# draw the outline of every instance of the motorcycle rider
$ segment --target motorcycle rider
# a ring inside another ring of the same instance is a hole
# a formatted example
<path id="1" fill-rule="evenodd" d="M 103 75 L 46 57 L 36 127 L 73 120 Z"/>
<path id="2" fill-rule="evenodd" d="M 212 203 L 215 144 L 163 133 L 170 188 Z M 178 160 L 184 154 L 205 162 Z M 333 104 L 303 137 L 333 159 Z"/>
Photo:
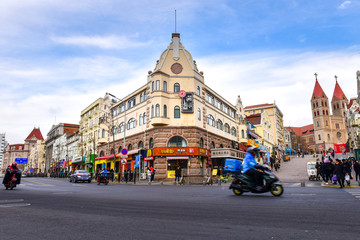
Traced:
<path id="1" fill-rule="evenodd" d="M 16 175 L 17 180 L 17 184 L 20 184 L 20 176 L 21 176 L 19 172 L 19 168 L 17 167 L 17 163 L 15 162 L 13 162 L 11 166 L 7 166 L 9 167 L 7 168 L 5 176 L 3 180 L 3 184 L 7 184 L 11 179 L 12 178 L 12 174 L 15 173 Z"/>
<path id="2" fill-rule="evenodd" d="M 242 166 L 244 174 L 245 174 L 252 177 L 255 181 L 256 186 L 256 190 L 260 191 L 263 187 L 263 176 L 261 168 L 261 166 L 256 162 L 254 157 L 259 150 L 260 152 L 260 149 L 256 147 L 249 147 L 246 154 L 245 155 Z"/>
<path id="3" fill-rule="evenodd" d="M 102 179 L 107 177 L 109 171 L 108 170 L 104 168 L 103 171 L 100 172 L 99 181 L 101 184 Z"/>

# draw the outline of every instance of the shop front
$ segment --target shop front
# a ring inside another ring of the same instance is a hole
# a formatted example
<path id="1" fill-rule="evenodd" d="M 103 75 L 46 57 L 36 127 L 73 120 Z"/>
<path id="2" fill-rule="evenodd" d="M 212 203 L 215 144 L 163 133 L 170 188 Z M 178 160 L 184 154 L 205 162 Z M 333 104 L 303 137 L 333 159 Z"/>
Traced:
<path id="1" fill-rule="evenodd" d="M 84 158 L 82 157 L 78 157 L 72 160 L 72 171 L 79 170 L 83 170 L 85 169 Z"/>
<path id="2" fill-rule="evenodd" d="M 90 173 L 94 173 L 94 167 L 95 169 L 94 164 L 95 158 L 98 156 L 94 154 L 91 154 L 85 157 L 85 169 Z"/>
<path id="3" fill-rule="evenodd" d="M 224 169 L 225 159 L 230 159 L 243 160 L 245 156 L 245 152 L 243 150 L 239 150 L 230 148 L 223 148 L 219 149 L 212 149 L 211 152 L 211 160 L 213 164 L 212 167 L 212 175 L 215 176 L 217 175 L 219 170 L 222 169 Z"/>
<path id="4" fill-rule="evenodd" d="M 170 179 L 175 178 L 175 171 L 178 166 L 183 176 L 200 175 L 204 176 L 206 173 L 206 166 L 209 166 L 208 161 L 210 153 L 209 155 L 209 149 L 185 147 L 182 148 L 169 147 L 165 148 L 153 148 L 153 160 L 155 164 L 155 168 L 163 168 L 162 174 L 161 178 Z"/>

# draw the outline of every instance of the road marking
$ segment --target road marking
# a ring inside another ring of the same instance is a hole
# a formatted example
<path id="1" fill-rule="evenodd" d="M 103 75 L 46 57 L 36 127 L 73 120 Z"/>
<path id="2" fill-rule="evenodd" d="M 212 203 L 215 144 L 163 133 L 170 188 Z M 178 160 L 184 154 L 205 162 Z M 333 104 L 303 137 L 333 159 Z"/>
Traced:
<path id="1" fill-rule="evenodd" d="M 295 196 L 313 196 L 318 194 L 294 194 L 294 193 L 290 195 Z"/>
<path id="2" fill-rule="evenodd" d="M 43 183 L 29 180 L 25 179 L 22 180 L 30 183 L 32 183 L 46 186 L 55 186 L 55 185 Z"/>
<path id="3" fill-rule="evenodd" d="M 2 204 L 1 203 L 0 208 L 3 207 L 1 208 L 16 207 L 29 206 L 32 204 L 28 203 L 15 203 L 11 204 Z"/>
<path id="4" fill-rule="evenodd" d="M 20 202 L 24 202 L 24 199 L 8 199 L 4 200 L 0 200 L 0 204 L 5 203 L 13 203 Z"/>

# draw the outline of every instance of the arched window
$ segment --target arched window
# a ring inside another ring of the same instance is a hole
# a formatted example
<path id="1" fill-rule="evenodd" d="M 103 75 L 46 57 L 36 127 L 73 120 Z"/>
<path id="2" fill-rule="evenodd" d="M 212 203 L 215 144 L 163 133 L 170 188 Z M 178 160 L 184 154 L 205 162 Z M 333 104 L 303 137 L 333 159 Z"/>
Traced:
<path id="1" fill-rule="evenodd" d="M 220 148 L 223 148 L 223 144 L 220 144 Z"/>
<path id="2" fill-rule="evenodd" d="M 241 130 L 242 138 L 245 138 L 245 135 L 244 130 Z"/>
<path id="3" fill-rule="evenodd" d="M 223 124 L 221 120 L 219 118 L 217 121 L 217 127 L 219 130 L 223 130 Z"/>
<path id="4" fill-rule="evenodd" d="M 200 95 L 200 86 L 197 86 L 197 95 L 201 96 Z"/>
<path id="5" fill-rule="evenodd" d="M 115 154 L 115 150 L 112 148 L 110 152 L 110 154 Z"/>
<path id="6" fill-rule="evenodd" d="M 236 131 L 235 127 L 232 127 L 231 130 L 231 135 L 236 136 Z"/>
<path id="7" fill-rule="evenodd" d="M 167 83 L 165 80 L 163 83 L 163 91 L 167 92 Z"/>
<path id="8" fill-rule="evenodd" d="M 143 147 L 143 142 L 141 140 L 138 144 L 138 149 L 142 149 Z"/>
<path id="9" fill-rule="evenodd" d="M 180 107 L 179 106 L 175 106 L 174 109 L 174 118 L 180 118 Z"/>
<path id="10" fill-rule="evenodd" d="M 156 80 L 156 90 L 160 90 L 160 80 Z"/>
<path id="11" fill-rule="evenodd" d="M 102 129 L 102 138 L 106 137 L 105 136 L 105 129 Z"/>
<path id="12" fill-rule="evenodd" d="M 150 138 L 149 143 L 149 147 L 151 150 L 154 146 L 154 142 L 153 138 Z"/>
<path id="13" fill-rule="evenodd" d="M 180 84 L 179 83 L 175 83 L 174 86 L 174 93 L 178 93 L 180 90 Z"/>
<path id="14" fill-rule="evenodd" d="M 129 151 L 132 150 L 132 145 L 130 144 L 129 143 L 128 148 Z"/>
<path id="15" fill-rule="evenodd" d="M 145 90 L 144 95 L 144 102 L 147 98 L 147 92 Z"/>
<path id="16" fill-rule="evenodd" d="M 146 124 L 146 113 L 144 111 L 143 118 L 143 124 Z"/>
<path id="17" fill-rule="evenodd" d="M 176 136 L 172 137 L 169 141 L 167 146 L 170 147 L 187 147 L 187 143 L 186 143 L 185 139 L 179 136 Z"/>
<path id="18" fill-rule="evenodd" d="M 104 152 L 102 150 L 100 153 L 100 157 L 103 157 L 104 156 Z"/>
<path id="19" fill-rule="evenodd" d="M 119 133 L 126 131 L 125 130 L 125 124 L 123 121 L 121 124 L 120 122 L 119 129 Z"/>
<path id="20" fill-rule="evenodd" d="M 154 116 L 154 105 L 152 105 L 151 110 L 151 118 L 155 117 Z"/>
<path id="21" fill-rule="evenodd" d="M 199 144 L 200 148 L 204 148 L 204 143 L 203 138 L 200 138 L 200 143 Z"/>
<path id="22" fill-rule="evenodd" d="M 128 130 L 136 127 L 136 120 L 133 118 L 131 118 L 128 122 Z"/>
<path id="23" fill-rule="evenodd" d="M 155 117 L 160 117 L 160 105 L 158 104 L 156 104 L 155 113 Z"/>
<path id="24" fill-rule="evenodd" d="M 215 120 L 213 116 L 209 114 L 207 118 L 207 124 L 211 126 L 215 127 Z"/>
<path id="25" fill-rule="evenodd" d="M 139 126 L 141 126 L 143 122 L 142 115 L 143 114 L 140 114 L 139 119 Z"/>
<path id="26" fill-rule="evenodd" d="M 122 150 L 122 146 L 119 146 L 118 153 L 121 153 Z"/>
<path id="27" fill-rule="evenodd" d="M 317 120 L 317 127 L 319 127 L 319 122 Z"/>
<path id="28" fill-rule="evenodd" d="M 115 135 L 116 133 L 116 126 L 113 126 L 112 129 L 112 135 Z"/>
<path id="29" fill-rule="evenodd" d="M 316 112 L 314 112 L 314 116 L 316 117 Z"/>
<path id="30" fill-rule="evenodd" d="M 154 91 L 154 80 L 152 83 L 152 91 Z"/>
<path id="31" fill-rule="evenodd" d="M 167 117 L 167 105 L 164 105 L 163 108 L 163 117 Z"/>
<path id="32" fill-rule="evenodd" d="M 318 136 L 318 140 L 321 140 L 321 136 L 319 134 Z"/>
<path id="33" fill-rule="evenodd" d="M 328 121 L 326 119 L 326 126 L 328 126 Z"/>
<path id="34" fill-rule="evenodd" d="M 198 120 L 202 121 L 201 120 L 201 110 L 202 109 L 198 108 Z"/>
<path id="35" fill-rule="evenodd" d="M 211 147 L 209 148 L 214 149 L 215 147 L 215 143 L 213 142 L 211 142 Z"/>
<path id="36" fill-rule="evenodd" d="M 225 131 L 226 133 L 230 133 L 230 128 L 229 124 L 226 123 L 225 126 Z"/>

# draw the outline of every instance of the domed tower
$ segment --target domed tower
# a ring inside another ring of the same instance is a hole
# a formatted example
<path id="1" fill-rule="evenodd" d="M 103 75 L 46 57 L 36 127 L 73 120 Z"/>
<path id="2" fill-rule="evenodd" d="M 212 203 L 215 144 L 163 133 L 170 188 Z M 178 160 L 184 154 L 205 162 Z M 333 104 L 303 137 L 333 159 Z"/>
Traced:
<path id="1" fill-rule="evenodd" d="M 316 81 L 311 100 L 312 112 L 314 127 L 314 142 L 319 146 L 317 150 L 320 151 L 324 150 L 324 142 L 326 145 L 325 149 L 327 149 L 328 143 L 331 138 L 330 131 L 331 133 L 331 124 L 330 115 L 329 102 L 328 98 L 319 83 L 317 78 L 317 74 L 315 72 Z M 321 143 L 323 145 L 320 147 Z M 330 148 L 330 143 L 329 146 Z"/>
<path id="2" fill-rule="evenodd" d="M 346 108 L 348 101 L 347 97 L 346 97 L 337 81 L 337 76 L 335 76 L 336 82 L 332 100 L 331 102 L 333 115 L 343 117 L 345 118 Z"/>

